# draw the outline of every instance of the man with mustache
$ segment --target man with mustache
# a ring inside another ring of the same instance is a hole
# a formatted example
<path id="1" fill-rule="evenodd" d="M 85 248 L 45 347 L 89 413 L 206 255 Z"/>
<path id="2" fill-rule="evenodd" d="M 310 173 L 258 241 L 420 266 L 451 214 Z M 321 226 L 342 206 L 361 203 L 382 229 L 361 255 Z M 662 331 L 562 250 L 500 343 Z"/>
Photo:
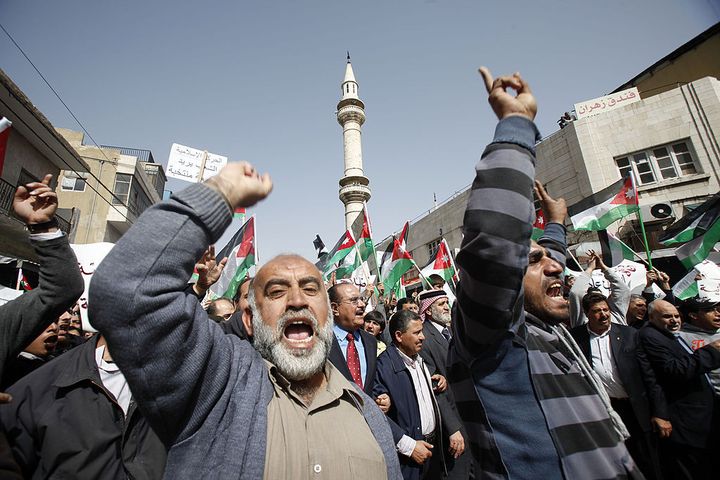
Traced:
<path id="1" fill-rule="evenodd" d="M 157 434 L 169 449 L 165 476 L 169 478 L 326 479 L 347 478 L 400 478 L 399 467 L 388 423 L 371 398 L 344 378 L 327 359 L 333 337 L 331 309 L 320 271 L 311 263 L 296 255 L 279 255 L 259 269 L 248 290 L 248 305 L 243 314 L 244 324 L 255 345 L 234 335 L 225 335 L 220 326 L 209 321 L 197 298 L 184 288 L 195 261 L 209 244 L 216 242 L 230 223 L 235 208 L 250 207 L 267 196 L 273 186 L 268 175 L 260 176 L 248 163 L 231 163 L 209 180 L 194 185 L 145 211 L 98 267 L 91 288 L 90 312 L 97 328 L 105 335 L 114 358 L 126 376 L 134 397 Z"/>
<path id="2" fill-rule="evenodd" d="M 720 413 L 720 403 L 715 396 L 709 374 L 715 369 L 720 368 L 720 340 L 712 341 L 694 350 L 680 337 L 681 317 L 676 307 L 665 300 L 654 300 L 648 306 L 649 324 L 639 331 L 640 341 L 650 363 L 667 402 L 667 411 L 663 418 L 669 418 L 672 428 L 668 438 L 660 443 L 660 455 L 666 477 L 674 479 L 708 479 L 716 477 L 717 446 L 720 442 L 720 430 L 717 417 Z"/>
<path id="3" fill-rule="evenodd" d="M 583 365 L 584 360 L 562 323 L 569 320 L 568 302 L 563 298 L 563 274 L 566 251 L 565 226 L 566 207 L 564 200 L 551 198 L 539 182 L 535 182 L 535 192 L 548 222 L 543 235 L 537 242 L 531 242 L 533 217 L 534 145 L 541 138 L 534 122 L 537 105 L 528 85 L 519 73 L 494 79 L 485 67 L 479 69 L 484 79 L 490 105 L 499 119 L 493 140 L 478 162 L 464 218 L 463 241 L 456 261 L 460 269 L 460 279 L 453 311 L 449 379 L 460 414 L 464 421 L 471 453 L 477 465 L 476 476 L 481 478 L 546 479 L 597 479 L 642 477 L 624 446 L 622 422 L 612 417 L 601 385 L 589 381 Z M 508 87 L 518 94 L 509 94 Z"/>

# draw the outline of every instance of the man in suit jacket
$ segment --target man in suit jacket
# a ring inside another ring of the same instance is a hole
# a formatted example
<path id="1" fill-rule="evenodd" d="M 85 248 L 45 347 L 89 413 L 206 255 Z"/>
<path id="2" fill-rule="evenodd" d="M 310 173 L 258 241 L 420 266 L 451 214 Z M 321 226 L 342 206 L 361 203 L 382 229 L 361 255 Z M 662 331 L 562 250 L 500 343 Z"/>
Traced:
<path id="1" fill-rule="evenodd" d="M 639 344 L 638 331 L 633 328 L 611 322 L 611 314 L 607 298 L 600 292 L 592 292 L 585 295 L 582 300 L 582 309 L 589 322 L 571 329 L 571 333 L 586 358 L 601 380 L 610 398 L 612 406 L 620 415 L 630 434 L 630 438 L 626 439 L 626 446 L 642 472 L 650 479 L 661 478 L 656 438 L 652 428 L 667 432 L 670 427 L 667 415 L 664 411 L 664 399 L 654 388 L 649 399 L 645 384 L 655 382 L 653 372 Z"/>
<path id="2" fill-rule="evenodd" d="M 389 394 L 391 401 L 391 407 L 387 413 L 399 456 L 402 474 L 405 480 L 439 479 L 445 470 L 444 453 L 447 440 L 442 434 L 441 426 L 445 412 L 443 406 L 438 403 L 434 394 L 430 374 L 420 354 L 424 342 L 423 325 L 417 313 L 409 310 L 400 310 L 391 318 L 389 327 L 393 337 L 393 343 L 378 357 L 377 374 L 374 395 Z"/>
<path id="3" fill-rule="evenodd" d="M 435 289 L 419 293 L 420 317 L 423 322 L 423 333 L 425 338 L 420 354 L 433 379 L 442 376 L 444 381 L 447 377 L 447 358 L 451 335 L 450 330 L 451 313 L 447 294 L 444 290 Z M 443 426 L 447 425 L 447 429 L 443 433 L 443 438 L 449 437 L 448 453 L 447 460 L 448 479 L 466 479 L 470 477 L 472 459 L 470 455 L 462 455 L 464 451 L 466 434 L 462 426 L 462 422 L 457 411 L 452 392 L 449 388 L 436 395 L 438 403 L 443 406 Z"/>
<path id="4" fill-rule="evenodd" d="M 712 389 L 707 374 L 720 366 L 720 339 L 693 351 L 676 335 L 680 328 L 680 314 L 675 306 L 663 300 L 656 300 L 649 304 L 649 325 L 640 330 L 640 341 L 667 402 L 672 431 L 668 441 L 661 444 L 661 454 L 670 479 L 715 478 L 717 474 L 712 463 L 718 454 L 716 448 L 719 432 L 713 426 L 713 415 L 720 414 L 714 402 Z"/>
<path id="5" fill-rule="evenodd" d="M 376 374 L 377 356 L 377 341 L 374 336 L 364 331 L 364 316 L 365 304 L 357 286 L 350 283 L 339 283 L 328 289 L 328 294 L 331 305 L 331 311 L 333 316 L 335 337 L 329 355 L 329 360 L 349 381 L 354 382 L 368 394 L 372 394 Z M 382 410 L 387 411 L 389 399 L 386 395 L 376 400 Z"/>

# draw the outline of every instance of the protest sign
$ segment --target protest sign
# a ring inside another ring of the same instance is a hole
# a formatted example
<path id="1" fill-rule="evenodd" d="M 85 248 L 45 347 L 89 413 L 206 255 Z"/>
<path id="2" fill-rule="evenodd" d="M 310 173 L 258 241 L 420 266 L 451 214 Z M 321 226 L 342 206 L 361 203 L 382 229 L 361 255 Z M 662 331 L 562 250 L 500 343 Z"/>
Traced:
<path id="1" fill-rule="evenodd" d="M 80 312 L 83 331 L 97 331 L 92 326 L 88 317 L 88 291 L 91 280 L 96 268 L 113 247 L 115 244 L 104 242 L 99 243 L 85 244 L 70 244 L 78 260 L 78 265 L 84 281 L 84 290 L 82 295 L 79 300 Z"/>
<path id="2" fill-rule="evenodd" d="M 196 183 L 207 179 L 218 173 L 221 168 L 227 164 L 228 158 L 226 157 L 174 143 L 171 148 L 166 174 L 170 177 Z"/>

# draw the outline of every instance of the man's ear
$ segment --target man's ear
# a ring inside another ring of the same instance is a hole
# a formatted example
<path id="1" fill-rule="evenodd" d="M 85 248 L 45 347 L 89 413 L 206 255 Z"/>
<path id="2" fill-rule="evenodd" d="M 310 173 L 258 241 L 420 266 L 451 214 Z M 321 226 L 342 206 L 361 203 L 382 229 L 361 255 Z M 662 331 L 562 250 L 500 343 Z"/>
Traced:
<path id="1" fill-rule="evenodd" d="M 249 308 L 245 308 L 242 313 L 242 322 L 249 336 L 253 336 L 252 315 L 252 310 Z"/>
<path id="2" fill-rule="evenodd" d="M 338 307 L 339 306 L 337 303 L 333 302 L 331 302 L 331 312 L 335 318 L 336 317 L 339 316 Z"/>

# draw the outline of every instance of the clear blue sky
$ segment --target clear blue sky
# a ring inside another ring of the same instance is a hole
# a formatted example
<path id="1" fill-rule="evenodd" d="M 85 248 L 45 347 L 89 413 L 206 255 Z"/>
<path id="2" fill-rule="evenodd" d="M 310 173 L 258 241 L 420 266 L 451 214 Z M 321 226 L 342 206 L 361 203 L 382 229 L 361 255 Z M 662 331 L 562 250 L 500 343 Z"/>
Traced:
<path id="1" fill-rule="evenodd" d="M 364 167 L 374 193 L 369 205 L 376 241 L 401 228 L 403 223 L 432 207 L 433 192 L 440 201 L 471 182 L 474 164 L 493 133 L 495 120 L 487 105 L 477 66 L 485 64 L 498 74 L 519 70 L 530 83 L 539 101 L 538 125 L 545 136 L 556 129 L 556 121 L 573 103 L 605 94 L 720 20 L 720 0 L 522 0 L 509 4 L 472 0 L 438 1 L 382 0 L 354 1 L 140 1 L 108 2 L 69 0 L 57 2 L 7 0 L 0 3 L 0 20 L 99 143 L 151 149 L 157 162 L 166 163 L 171 144 L 175 142 L 250 162 L 272 175 L 276 187 L 270 198 L 250 211 L 257 214 L 261 261 L 288 250 L 313 258 L 312 240 L 317 233 L 331 246 L 344 230 L 343 209 L 336 192 L 343 169 L 341 129 L 334 116 L 345 65 L 345 51 L 349 49 L 368 118 L 363 130 Z M 80 129 L 4 34 L 0 33 L 0 65 L 56 127 Z M 171 180 L 166 187 L 178 191 L 185 183 Z"/>

